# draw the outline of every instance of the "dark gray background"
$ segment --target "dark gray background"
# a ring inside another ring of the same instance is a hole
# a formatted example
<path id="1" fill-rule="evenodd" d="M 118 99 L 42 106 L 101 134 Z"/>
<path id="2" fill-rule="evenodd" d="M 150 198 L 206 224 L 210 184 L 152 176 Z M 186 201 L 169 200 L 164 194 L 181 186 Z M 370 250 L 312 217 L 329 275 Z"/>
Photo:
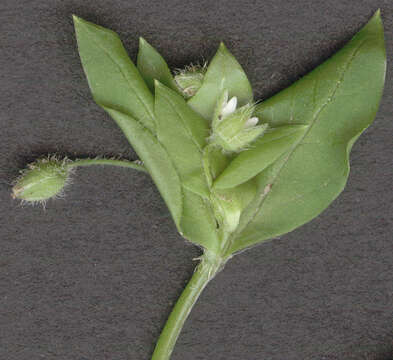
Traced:
<path id="1" fill-rule="evenodd" d="M 72 13 L 118 31 L 133 60 L 136 55 L 139 35 L 143 36 L 161 51 L 172 68 L 212 57 L 220 40 L 224 41 L 246 70 L 258 99 L 268 97 L 292 83 L 334 53 L 364 25 L 378 7 L 382 9 L 388 58 L 392 57 L 393 4 L 391 0 L 335 1 L 286 1 L 280 0 L 258 1 L 117 1 L 1 0 L 0 7 L 0 237 L 0 360 L 64 359 L 87 360 L 148 360 L 169 311 L 192 273 L 199 251 L 179 236 L 157 191 L 147 175 L 124 169 L 95 167 L 78 170 L 64 200 L 49 202 L 45 211 L 40 207 L 23 207 L 10 198 L 10 183 L 27 163 L 36 157 L 54 152 L 70 156 L 101 155 L 119 155 L 131 159 L 136 158 L 120 131 L 104 112 L 93 102 L 79 61 L 71 18 Z M 393 359 L 393 319 L 392 174 L 392 73 L 388 71 L 385 92 L 375 122 L 354 146 L 351 159 L 352 170 L 347 187 L 340 197 L 317 219 L 280 239 L 261 245 L 234 258 L 207 288 L 191 315 L 174 351 L 173 360 L 220 359 L 235 360 Z"/>

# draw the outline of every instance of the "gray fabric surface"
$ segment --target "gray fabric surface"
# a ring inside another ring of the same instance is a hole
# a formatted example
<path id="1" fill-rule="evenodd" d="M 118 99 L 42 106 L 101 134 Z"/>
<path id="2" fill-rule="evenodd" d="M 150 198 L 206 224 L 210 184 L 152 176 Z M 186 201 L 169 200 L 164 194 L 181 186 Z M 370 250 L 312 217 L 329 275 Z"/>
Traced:
<path id="1" fill-rule="evenodd" d="M 135 154 L 113 122 L 92 100 L 79 60 L 71 19 L 71 13 L 115 30 L 120 34 L 131 57 L 135 59 L 139 36 L 143 36 L 161 51 L 172 68 L 212 57 L 220 40 L 224 41 L 246 70 L 258 99 L 268 97 L 287 86 L 329 57 L 354 35 L 380 6 L 385 28 L 388 59 L 392 60 L 393 4 L 390 0 L 269 1 L 144 1 L 0 0 L 0 13 L 0 360 L 68 359 L 85 360 L 147 360 L 151 354 L 156 340 L 173 304 L 193 271 L 198 249 L 182 240 L 177 233 L 163 201 L 147 175 L 124 169 L 98 167 L 78 169 L 64 199 L 48 203 L 45 211 L 40 207 L 23 207 L 10 198 L 10 183 L 24 166 L 35 157 L 54 152 L 71 156 L 100 155 L 119 155 L 135 160 Z M 376 120 L 354 146 L 351 159 L 351 174 L 345 191 L 321 216 L 293 232 L 235 257 L 207 288 L 191 315 L 174 351 L 173 360 L 221 359 L 232 360 L 347 360 L 352 359 L 393 360 L 393 337 L 392 154 L 392 72 L 388 70 L 386 88 Z"/>

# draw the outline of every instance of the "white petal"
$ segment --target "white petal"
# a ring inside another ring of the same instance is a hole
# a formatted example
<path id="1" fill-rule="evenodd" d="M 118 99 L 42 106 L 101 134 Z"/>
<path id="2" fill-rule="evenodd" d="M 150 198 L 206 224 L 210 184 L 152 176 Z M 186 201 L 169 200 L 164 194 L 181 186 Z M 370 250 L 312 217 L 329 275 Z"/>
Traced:
<path id="1" fill-rule="evenodd" d="M 258 121 L 259 121 L 258 117 L 252 117 L 247 120 L 245 124 L 245 128 L 249 128 L 254 126 L 257 125 Z"/>
<path id="2" fill-rule="evenodd" d="M 224 117 L 231 114 L 232 113 L 236 110 L 237 102 L 237 97 L 235 96 L 231 98 L 223 108 L 221 112 L 221 115 Z"/>

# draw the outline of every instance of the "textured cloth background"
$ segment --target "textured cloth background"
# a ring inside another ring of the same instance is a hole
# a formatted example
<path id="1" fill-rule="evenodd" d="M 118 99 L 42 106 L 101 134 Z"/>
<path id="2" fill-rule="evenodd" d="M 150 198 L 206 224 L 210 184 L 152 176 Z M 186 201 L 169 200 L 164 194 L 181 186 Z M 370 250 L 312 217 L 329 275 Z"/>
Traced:
<path id="1" fill-rule="evenodd" d="M 54 152 L 70 156 L 120 155 L 135 160 L 135 154 L 113 121 L 93 102 L 80 64 L 71 18 L 72 13 L 119 32 L 131 57 L 135 60 L 139 36 L 143 36 L 163 54 L 172 68 L 212 57 L 222 39 L 246 70 L 258 99 L 268 98 L 314 68 L 339 49 L 367 22 L 377 8 L 382 8 L 388 59 L 393 60 L 393 4 L 391 0 L 210 1 L 68 0 L 0 0 L 0 360 L 58 360 L 148 360 L 168 313 L 194 270 L 198 249 L 184 241 L 177 233 L 164 203 L 148 176 L 129 169 L 95 167 L 78 169 L 64 199 L 47 203 L 47 208 L 21 206 L 10 198 L 10 183 L 27 163 L 39 156 Z M 230 360 L 393 360 L 393 344 L 392 145 L 392 73 L 388 67 L 386 88 L 375 122 L 354 146 L 351 159 L 352 170 L 346 190 L 321 216 L 296 231 L 236 256 L 206 289 L 191 315 L 174 351 L 173 360 L 221 359 Z"/>

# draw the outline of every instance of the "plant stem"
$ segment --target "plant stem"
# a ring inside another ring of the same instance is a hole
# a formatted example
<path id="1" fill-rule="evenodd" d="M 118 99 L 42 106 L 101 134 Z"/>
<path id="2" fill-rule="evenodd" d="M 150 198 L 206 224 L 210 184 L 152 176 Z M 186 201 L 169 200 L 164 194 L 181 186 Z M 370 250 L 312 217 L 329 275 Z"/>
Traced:
<path id="1" fill-rule="evenodd" d="M 196 268 L 192 277 L 176 303 L 166 323 L 157 343 L 151 360 L 169 360 L 178 337 L 188 316 L 203 290 L 211 279 L 221 270 L 225 262 L 226 261 L 219 256 L 211 253 L 205 252 L 201 258 L 201 262 Z"/>
<path id="2" fill-rule="evenodd" d="M 73 161 L 68 164 L 69 167 L 85 166 L 96 165 L 108 165 L 115 166 L 126 167 L 145 172 L 147 172 L 146 168 L 137 160 L 137 161 L 118 160 L 110 159 L 78 159 Z"/>

